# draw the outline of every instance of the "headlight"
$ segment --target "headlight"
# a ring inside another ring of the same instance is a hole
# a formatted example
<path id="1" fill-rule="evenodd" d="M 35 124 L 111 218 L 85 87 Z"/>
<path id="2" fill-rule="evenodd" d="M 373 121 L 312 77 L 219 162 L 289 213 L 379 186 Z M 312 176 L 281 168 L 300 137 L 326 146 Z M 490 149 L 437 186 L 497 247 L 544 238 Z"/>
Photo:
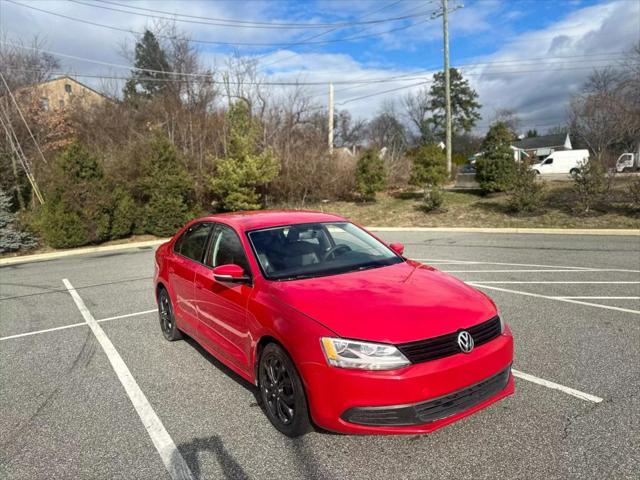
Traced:
<path id="1" fill-rule="evenodd" d="M 355 341 L 336 338 L 322 337 L 321 343 L 327 362 L 331 365 L 336 367 L 357 369 L 376 370 L 387 370 L 399 368 L 411 364 L 406 358 L 395 346 L 389 345 Z"/>

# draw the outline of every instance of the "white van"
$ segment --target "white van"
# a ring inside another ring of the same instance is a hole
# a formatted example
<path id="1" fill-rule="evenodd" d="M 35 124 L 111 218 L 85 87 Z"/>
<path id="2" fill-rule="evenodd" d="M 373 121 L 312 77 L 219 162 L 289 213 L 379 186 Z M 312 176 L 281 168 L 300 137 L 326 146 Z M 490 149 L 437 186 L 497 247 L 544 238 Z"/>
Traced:
<path id="1" fill-rule="evenodd" d="M 539 163 L 532 164 L 530 168 L 538 174 L 572 174 L 578 171 L 579 167 L 589 161 L 589 152 L 585 149 L 579 150 L 570 150 L 556 151 L 552 153 Z"/>

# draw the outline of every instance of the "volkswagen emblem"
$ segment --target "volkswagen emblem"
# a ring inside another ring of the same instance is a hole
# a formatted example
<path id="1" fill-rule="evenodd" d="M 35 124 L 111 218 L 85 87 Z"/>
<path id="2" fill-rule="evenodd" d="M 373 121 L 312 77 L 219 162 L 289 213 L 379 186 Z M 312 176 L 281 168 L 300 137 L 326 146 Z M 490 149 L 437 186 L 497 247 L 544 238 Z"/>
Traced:
<path id="1" fill-rule="evenodd" d="M 464 330 L 460 331 L 457 337 L 457 342 L 462 352 L 469 353 L 473 350 L 474 346 L 474 342 L 473 338 L 469 332 Z"/>

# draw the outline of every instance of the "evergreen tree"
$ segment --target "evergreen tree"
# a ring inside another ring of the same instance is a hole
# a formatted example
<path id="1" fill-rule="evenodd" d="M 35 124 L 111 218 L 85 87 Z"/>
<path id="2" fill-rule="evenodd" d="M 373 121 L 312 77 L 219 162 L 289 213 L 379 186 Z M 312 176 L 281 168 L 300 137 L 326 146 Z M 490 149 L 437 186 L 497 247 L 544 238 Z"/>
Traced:
<path id="1" fill-rule="evenodd" d="M 427 144 L 419 147 L 410 152 L 409 156 L 412 162 L 411 175 L 409 181 L 412 185 L 418 186 L 424 189 L 422 208 L 427 211 L 430 211 L 440 207 L 443 203 L 444 197 L 442 189 L 442 184 L 447 180 L 446 157 L 444 150 L 435 144 Z"/>
<path id="2" fill-rule="evenodd" d="M 11 201 L 10 196 L 6 194 L 4 190 L 0 187 L 0 253 L 10 252 L 22 249 L 28 249 L 36 246 L 36 242 L 34 238 L 27 233 L 20 231 L 16 224 L 15 216 L 11 209 Z"/>
<path id="3" fill-rule="evenodd" d="M 483 155 L 476 162 L 476 178 L 482 190 L 486 193 L 508 190 L 511 186 L 516 167 L 511 146 L 513 139 L 513 135 L 507 124 L 503 122 L 496 122 L 489 130 L 482 144 Z"/>
<path id="4" fill-rule="evenodd" d="M 43 238 L 48 245 L 58 248 L 74 247 L 92 243 L 100 242 L 130 234 L 133 227 L 135 216 L 132 199 L 127 192 L 119 188 L 114 189 L 105 175 L 99 159 L 76 140 L 58 155 L 53 166 L 52 175 L 46 193 L 47 200 L 38 215 L 37 224 Z"/>
<path id="5" fill-rule="evenodd" d="M 365 201 L 370 201 L 375 200 L 376 193 L 383 190 L 386 185 L 386 175 L 384 162 L 380 155 L 380 152 L 376 149 L 367 149 L 360 157 L 357 162 L 356 169 L 356 186 L 357 190 Z"/>
<path id="6" fill-rule="evenodd" d="M 141 178 L 138 184 L 144 215 L 144 230 L 148 233 L 161 236 L 171 235 L 196 213 L 195 194 L 192 180 L 189 175 L 173 144 L 163 134 L 157 133 L 152 141 L 147 156 L 143 159 Z"/>
<path id="7" fill-rule="evenodd" d="M 148 98 L 165 91 L 168 85 L 166 81 L 169 77 L 167 73 L 170 69 L 166 53 L 162 48 L 154 34 L 146 29 L 143 35 L 136 43 L 135 48 L 134 66 L 139 70 L 132 71 L 131 77 L 126 83 L 124 89 L 124 94 L 126 99 L 134 99 L 141 96 Z"/>
<path id="8" fill-rule="evenodd" d="M 450 87 L 452 122 L 452 130 L 453 134 L 470 131 L 481 117 L 479 113 L 481 106 L 477 100 L 478 96 L 477 92 L 470 87 L 469 83 L 456 68 L 450 68 Z M 443 139 L 446 131 L 446 112 L 445 79 L 444 72 L 436 72 L 433 77 L 433 82 L 429 94 L 429 108 L 432 112 L 431 117 L 427 120 L 434 135 L 438 138 Z"/>
<path id="9" fill-rule="evenodd" d="M 224 157 L 215 159 L 215 175 L 209 178 L 209 184 L 212 192 L 218 201 L 220 209 L 227 211 L 260 209 L 262 205 L 260 188 L 276 178 L 279 171 L 279 162 L 270 148 L 261 149 L 259 143 L 261 130 L 260 125 L 252 116 L 247 103 L 243 101 L 239 101 L 230 106 L 226 116 L 227 123 L 229 127 L 229 137 Z"/>
<path id="10" fill-rule="evenodd" d="M 526 138 L 534 138 L 539 136 L 537 130 L 535 129 L 529 129 L 526 134 Z"/>

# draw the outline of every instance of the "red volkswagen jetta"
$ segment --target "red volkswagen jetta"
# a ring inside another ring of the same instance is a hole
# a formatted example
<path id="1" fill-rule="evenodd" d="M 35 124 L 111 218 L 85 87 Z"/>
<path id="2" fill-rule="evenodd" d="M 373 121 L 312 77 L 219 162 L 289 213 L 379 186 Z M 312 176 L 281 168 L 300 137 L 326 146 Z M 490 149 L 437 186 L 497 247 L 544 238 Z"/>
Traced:
<path id="1" fill-rule="evenodd" d="M 317 212 L 283 211 L 258 211 L 209 216 L 192 221 L 156 251 L 155 283 L 162 331 L 167 340 L 177 340 L 185 332 L 235 372 L 258 386 L 264 411 L 276 429 L 291 437 L 305 433 L 313 423 L 326 429 L 346 433 L 427 433 L 460 419 L 514 392 L 511 370 L 514 343 L 509 328 L 498 315 L 495 305 L 486 295 L 433 268 L 404 258 L 402 244 L 387 244 L 341 217 Z"/>

